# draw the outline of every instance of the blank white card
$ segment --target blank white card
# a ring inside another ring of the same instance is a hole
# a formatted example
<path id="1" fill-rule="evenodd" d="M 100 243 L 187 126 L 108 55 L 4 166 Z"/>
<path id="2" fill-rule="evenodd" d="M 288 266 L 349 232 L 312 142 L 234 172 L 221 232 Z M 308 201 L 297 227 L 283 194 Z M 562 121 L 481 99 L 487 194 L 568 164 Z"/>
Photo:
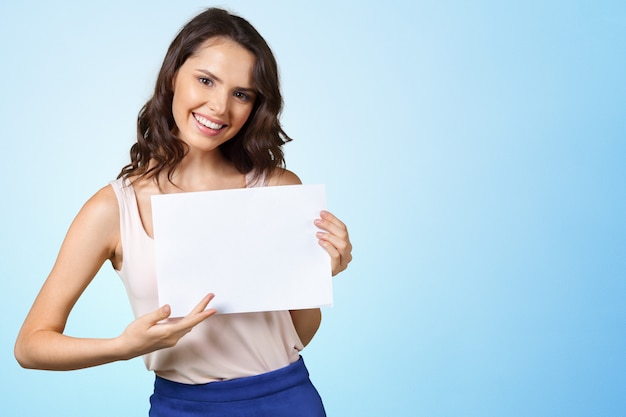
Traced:
<path id="1" fill-rule="evenodd" d="M 317 243 L 315 234 L 319 229 L 312 223 L 326 206 L 325 186 L 321 185 L 282 186 L 170 194 L 152 196 L 152 208 L 159 304 L 170 304 L 173 317 L 181 317 L 189 313 L 207 293 L 214 293 L 215 297 L 209 306 L 217 309 L 219 313 L 232 313 L 309 308 L 332 305 L 332 283 L 329 254 Z"/>

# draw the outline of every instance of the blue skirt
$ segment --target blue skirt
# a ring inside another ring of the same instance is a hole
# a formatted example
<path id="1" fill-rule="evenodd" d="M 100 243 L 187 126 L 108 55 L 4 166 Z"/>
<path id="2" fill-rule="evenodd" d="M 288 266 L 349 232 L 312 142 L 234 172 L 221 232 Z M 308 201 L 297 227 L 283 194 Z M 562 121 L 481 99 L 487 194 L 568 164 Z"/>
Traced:
<path id="1" fill-rule="evenodd" d="M 320 396 L 310 380 L 308 371 L 301 357 L 299 360 L 283 368 L 259 375 L 195 385 L 175 382 L 156 376 L 154 392 L 150 399 L 151 406 L 149 417 L 210 417 L 214 416 L 243 417 L 326 417 L 325 411 Z"/>

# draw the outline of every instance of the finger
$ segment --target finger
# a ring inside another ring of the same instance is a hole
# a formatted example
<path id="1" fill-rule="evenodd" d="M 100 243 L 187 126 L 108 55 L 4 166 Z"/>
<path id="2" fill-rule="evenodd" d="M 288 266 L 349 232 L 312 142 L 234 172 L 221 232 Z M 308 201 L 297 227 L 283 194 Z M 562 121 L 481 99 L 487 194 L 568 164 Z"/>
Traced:
<path id="1" fill-rule="evenodd" d="M 155 311 L 151 313 L 150 313 L 145 317 L 149 319 L 151 324 L 156 324 L 161 321 L 166 319 L 170 316 L 171 312 L 171 308 L 170 306 L 166 304 Z"/>
<path id="2" fill-rule="evenodd" d="M 217 309 L 207 309 L 199 313 L 185 317 L 179 324 L 181 330 L 190 331 L 194 327 L 211 316 L 217 313 Z"/>
<path id="3" fill-rule="evenodd" d="M 349 241 L 345 241 L 327 233 L 318 232 L 317 235 L 319 244 L 328 252 L 331 257 L 331 262 L 333 269 L 333 276 L 346 269 L 348 264 L 352 261 L 352 246 Z"/>
<path id="4" fill-rule="evenodd" d="M 343 255 L 347 254 L 347 253 L 351 252 L 352 248 L 350 241 L 331 234 L 330 233 L 318 232 L 315 236 L 321 241 L 325 241 L 329 243 L 333 246 Z"/>
<path id="5" fill-rule="evenodd" d="M 336 275 L 347 268 L 347 262 L 341 254 L 333 245 L 326 241 L 320 239 L 319 243 L 328 253 L 330 257 L 331 264 L 331 268 L 332 276 Z"/>
<path id="6" fill-rule="evenodd" d="M 346 232 L 347 232 L 347 228 L 345 224 L 338 218 L 330 212 L 325 210 L 324 210 L 320 212 L 320 214 L 321 218 L 326 221 L 332 224 L 338 228 Z"/>
<path id="7" fill-rule="evenodd" d="M 348 239 L 348 233 L 347 228 L 343 222 L 342 222 L 329 212 L 323 211 L 321 213 L 321 218 L 314 221 L 314 224 L 318 227 L 344 239 Z"/>
<path id="8" fill-rule="evenodd" d="M 327 251 L 331 258 L 336 259 L 340 259 L 341 255 L 337 248 L 331 243 L 327 240 L 323 239 L 319 239 L 318 242 L 320 246 L 321 246 Z"/>
<path id="9" fill-rule="evenodd" d="M 189 315 L 191 315 L 199 313 L 204 311 L 210 302 L 214 297 L 214 293 L 210 293 L 205 296 L 194 308 L 190 313 Z"/>
<path id="10" fill-rule="evenodd" d="M 341 227 L 345 228 L 345 224 L 338 218 L 333 214 L 330 212 L 326 210 L 322 210 L 320 213 L 320 217 L 331 222 L 336 224 Z"/>
<path id="11" fill-rule="evenodd" d="M 190 329 L 207 318 L 217 313 L 217 310 L 212 308 L 207 310 L 208 303 L 214 298 L 214 294 L 211 293 L 204 297 L 184 319 L 178 324 L 184 329 Z"/>

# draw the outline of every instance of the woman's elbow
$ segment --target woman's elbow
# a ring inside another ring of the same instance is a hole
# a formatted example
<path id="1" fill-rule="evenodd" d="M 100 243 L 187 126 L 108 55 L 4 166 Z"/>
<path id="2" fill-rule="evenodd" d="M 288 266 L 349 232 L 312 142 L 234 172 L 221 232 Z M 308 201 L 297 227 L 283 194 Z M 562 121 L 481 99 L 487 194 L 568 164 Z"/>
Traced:
<path id="1" fill-rule="evenodd" d="M 34 369 L 35 367 L 31 359 L 28 354 L 27 349 L 25 349 L 22 342 L 18 339 L 14 346 L 14 356 L 18 363 L 22 368 L 29 369 Z"/>
<path id="2" fill-rule="evenodd" d="M 15 343 L 14 348 L 14 356 L 18 363 L 22 368 L 29 369 L 44 369 L 37 365 L 37 361 L 31 348 L 29 348 L 29 344 L 26 336 L 22 335 L 19 335 Z"/>

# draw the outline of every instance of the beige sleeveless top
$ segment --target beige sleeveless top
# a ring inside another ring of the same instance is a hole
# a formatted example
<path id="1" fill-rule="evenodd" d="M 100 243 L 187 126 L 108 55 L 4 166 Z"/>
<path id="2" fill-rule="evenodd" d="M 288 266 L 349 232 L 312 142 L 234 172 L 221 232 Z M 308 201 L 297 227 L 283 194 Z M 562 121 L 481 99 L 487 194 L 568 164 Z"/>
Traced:
<path id="1" fill-rule="evenodd" d="M 164 378 L 181 383 L 196 384 L 255 375 L 278 369 L 296 361 L 303 346 L 297 334 L 288 311 L 214 315 L 198 325 L 180 340 L 176 346 L 147 354 L 143 357 L 147 368 Z M 155 268 L 154 241 L 146 233 L 141 220 L 133 187 L 127 180 L 119 179 L 111 183 L 118 200 L 120 211 L 120 227 L 123 261 L 121 269 L 117 272 L 123 281 L 135 318 L 159 309 Z"/>

